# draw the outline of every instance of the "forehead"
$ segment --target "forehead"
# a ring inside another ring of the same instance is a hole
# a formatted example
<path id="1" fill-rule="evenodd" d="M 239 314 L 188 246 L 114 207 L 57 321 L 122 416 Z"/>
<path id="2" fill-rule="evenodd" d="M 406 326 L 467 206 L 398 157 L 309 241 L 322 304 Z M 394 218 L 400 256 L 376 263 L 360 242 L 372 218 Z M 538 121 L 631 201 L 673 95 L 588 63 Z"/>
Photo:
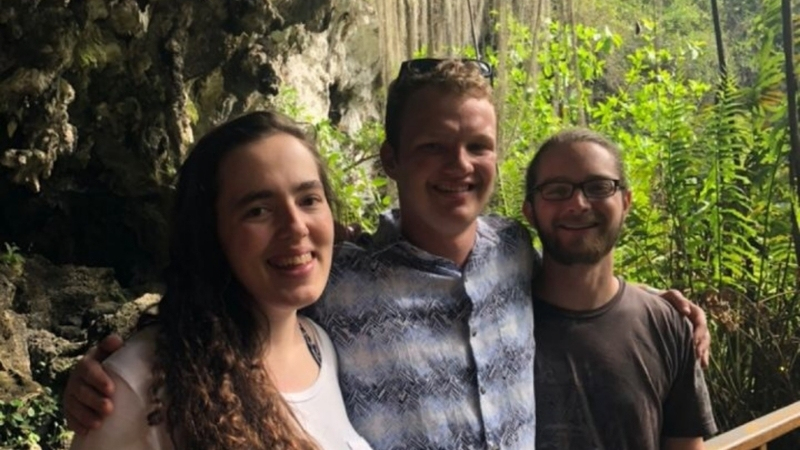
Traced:
<path id="1" fill-rule="evenodd" d="M 401 139 L 409 134 L 428 133 L 453 129 L 485 133 L 490 134 L 493 139 L 496 135 L 496 115 L 494 106 L 489 98 L 484 96 L 477 96 L 469 92 L 461 93 L 455 93 L 443 91 L 434 87 L 425 87 L 412 94 L 403 110 L 401 127 L 402 133 Z"/>
<path id="2" fill-rule="evenodd" d="M 576 142 L 578 143 L 560 144 L 546 152 L 541 158 L 537 176 L 543 181 L 556 178 L 579 180 L 593 176 L 602 176 L 614 178 L 619 177 L 618 165 L 613 154 L 609 150 L 594 142 Z"/>
<path id="3" fill-rule="evenodd" d="M 263 138 L 230 152 L 222 158 L 218 174 L 219 191 L 234 193 L 263 188 L 272 188 L 283 183 L 291 183 L 302 182 L 312 179 L 319 179 L 319 173 L 316 160 L 305 144 L 293 136 L 283 133 L 278 133 Z"/>

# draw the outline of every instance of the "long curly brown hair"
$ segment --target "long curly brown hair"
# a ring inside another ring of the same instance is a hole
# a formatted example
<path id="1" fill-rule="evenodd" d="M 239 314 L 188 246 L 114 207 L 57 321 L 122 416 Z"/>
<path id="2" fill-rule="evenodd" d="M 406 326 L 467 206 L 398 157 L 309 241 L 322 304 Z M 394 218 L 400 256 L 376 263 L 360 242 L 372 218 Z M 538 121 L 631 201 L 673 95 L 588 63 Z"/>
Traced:
<path id="1" fill-rule="evenodd" d="M 233 274 L 217 238 L 215 203 L 218 191 L 218 166 L 228 152 L 276 133 L 286 133 L 303 141 L 317 161 L 320 177 L 330 204 L 334 204 L 330 186 L 321 158 L 313 145 L 299 127 L 287 118 L 272 112 L 257 112 L 245 115 L 219 126 L 200 139 L 180 169 L 171 227 L 170 246 L 170 263 L 166 272 L 166 290 L 152 321 L 159 325 L 151 395 L 154 405 L 148 419 L 151 425 L 165 422 L 177 449 L 316 449 L 314 442 L 304 431 L 266 372 L 260 358 L 266 345 L 264 325 L 258 323 L 249 296 Z"/>

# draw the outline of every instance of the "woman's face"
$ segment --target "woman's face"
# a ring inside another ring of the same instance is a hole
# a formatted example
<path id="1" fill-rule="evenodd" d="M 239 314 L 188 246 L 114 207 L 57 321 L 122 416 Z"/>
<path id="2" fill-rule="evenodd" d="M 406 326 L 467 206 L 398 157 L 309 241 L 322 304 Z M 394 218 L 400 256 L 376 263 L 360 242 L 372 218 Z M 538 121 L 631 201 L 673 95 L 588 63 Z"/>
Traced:
<path id="1" fill-rule="evenodd" d="M 312 154 L 299 139 L 280 132 L 228 153 L 222 160 L 218 174 L 219 187 L 216 208 L 218 235 L 222 249 L 237 279 L 251 295 L 260 309 L 269 317 L 298 309 L 316 301 L 324 289 L 330 270 L 334 235 L 332 213 L 326 198 L 316 162 Z"/>

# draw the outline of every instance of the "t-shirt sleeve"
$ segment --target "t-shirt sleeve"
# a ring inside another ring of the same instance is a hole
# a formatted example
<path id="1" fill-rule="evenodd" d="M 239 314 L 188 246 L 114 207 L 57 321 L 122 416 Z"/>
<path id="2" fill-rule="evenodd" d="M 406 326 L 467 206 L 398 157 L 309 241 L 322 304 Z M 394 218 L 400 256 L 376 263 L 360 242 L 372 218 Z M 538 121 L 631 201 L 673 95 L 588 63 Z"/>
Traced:
<path id="1" fill-rule="evenodd" d="M 664 417 L 663 436 L 668 437 L 706 437 L 717 433 L 717 427 L 713 416 L 709 394 L 702 369 L 696 357 L 692 337 L 692 328 L 688 320 L 682 318 L 678 328 L 675 353 L 676 369 L 674 382 L 664 404 Z"/>
<path id="2" fill-rule="evenodd" d="M 103 421 L 101 427 L 82 436 L 76 435 L 71 445 L 70 450 L 105 450 L 109 449 L 122 450 L 161 450 L 161 446 L 149 438 L 150 432 L 146 419 L 147 411 L 145 402 L 122 377 L 118 375 L 114 368 L 106 365 L 106 369 L 115 385 L 115 392 L 112 398 L 114 409 L 111 415 Z"/>

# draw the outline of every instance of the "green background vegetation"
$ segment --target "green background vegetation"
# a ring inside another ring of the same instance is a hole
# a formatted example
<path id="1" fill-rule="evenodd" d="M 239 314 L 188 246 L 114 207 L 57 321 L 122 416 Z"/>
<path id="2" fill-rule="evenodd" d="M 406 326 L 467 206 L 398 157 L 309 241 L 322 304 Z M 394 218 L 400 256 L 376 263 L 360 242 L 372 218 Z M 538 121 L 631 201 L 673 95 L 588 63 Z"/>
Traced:
<path id="1" fill-rule="evenodd" d="M 492 212 L 520 219 L 524 171 L 538 143 L 561 128 L 582 124 L 606 134 L 622 146 L 634 195 L 634 206 L 617 253 L 617 269 L 627 278 L 655 286 L 677 288 L 707 310 L 713 335 L 713 358 L 707 374 L 718 423 L 723 431 L 800 399 L 800 318 L 798 314 L 798 198 L 790 176 L 787 101 L 779 0 L 720 0 L 720 5 L 729 77 L 719 77 L 709 2 L 697 0 L 628 1 L 618 0 L 586 2 L 577 7 L 568 0 L 552 1 L 553 17 L 537 26 L 519 22 L 503 11 L 497 12 L 486 56 L 498 69 L 497 104 L 501 117 L 500 144 L 503 154 Z M 367 124 L 357 135 L 347 135 L 328 121 L 311 124 L 329 164 L 340 199 L 339 216 L 344 223 L 360 223 L 368 232 L 375 229 L 378 214 L 391 204 L 391 185 L 376 173 L 378 147 L 382 138 L 380 123 Z M 0 405 L 0 448 L 24 448 L 34 442 L 52 449 L 64 431 L 49 390 L 37 398 Z M 309 121 L 294 102 L 294 93 L 286 88 L 277 99 L 276 106 L 297 119 Z M 1 263 L 18 266 L 16 249 L 6 248 Z M 784 439 L 785 448 L 800 448 L 797 436 Z M 441 49 L 424 49 L 419 53 L 438 56 Z M 474 48 L 458 50 L 474 56 Z"/>

